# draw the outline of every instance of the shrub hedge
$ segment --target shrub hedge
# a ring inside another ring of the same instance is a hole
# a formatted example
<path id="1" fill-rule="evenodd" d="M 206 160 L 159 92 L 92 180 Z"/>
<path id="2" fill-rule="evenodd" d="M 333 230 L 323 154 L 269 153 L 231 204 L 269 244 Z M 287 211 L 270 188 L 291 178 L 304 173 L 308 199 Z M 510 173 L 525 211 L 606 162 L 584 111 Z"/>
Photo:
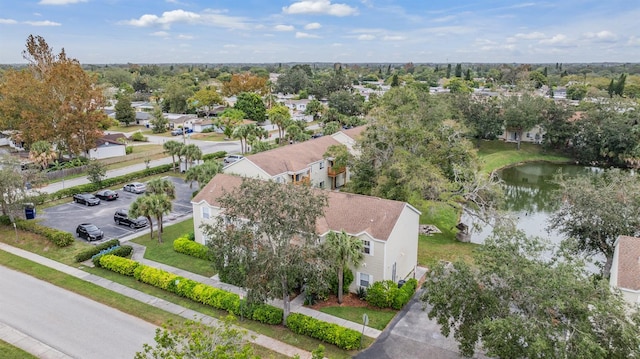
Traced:
<path id="1" fill-rule="evenodd" d="M 71 233 L 43 226 L 31 220 L 23 220 L 19 219 L 15 221 L 17 228 L 26 231 L 38 234 L 43 236 L 54 244 L 59 247 L 63 247 L 68 246 L 74 242 L 74 237 Z"/>
<path id="2" fill-rule="evenodd" d="M 376 282 L 366 290 L 366 301 L 370 304 L 382 308 L 391 308 L 399 310 L 411 299 L 417 287 L 417 280 L 412 278 L 407 281 L 400 289 L 394 281 L 389 280 Z"/>
<path id="3" fill-rule="evenodd" d="M 287 318 L 286 324 L 289 329 L 295 333 L 309 336 L 327 343 L 334 344 L 342 349 L 349 350 L 357 349 L 360 345 L 361 333 L 351 329 L 342 327 L 336 324 L 326 322 L 298 313 L 291 313 Z"/>
<path id="4" fill-rule="evenodd" d="M 113 239 L 108 241 L 107 241 L 92 247 L 88 248 L 77 254 L 74 258 L 76 262 L 82 262 L 87 260 L 91 258 L 103 250 L 108 249 L 112 247 L 121 245 L 119 239 Z"/>
<path id="5" fill-rule="evenodd" d="M 203 161 L 213 160 L 223 158 L 227 155 L 227 152 L 225 151 L 219 151 L 212 153 L 203 155 L 202 158 Z"/>
<path id="6" fill-rule="evenodd" d="M 128 245 L 122 246 L 116 246 L 106 249 L 95 255 L 91 258 L 93 263 L 95 267 L 100 267 L 100 258 L 105 255 L 108 254 L 114 255 L 120 257 L 129 257 L 133 251 L 133 247 Z"/>
<path id="7" fill-rule="evenodd" d="M 236 294 L 214 287 L 153 267 L 144 265 L 132 260 L 115 256 L 110 254 L 106 254 L 100 257 L 100 266 L 118 273 L 133 277 L 144 283 L 149 284 L 206 305 L 223 310 L 235 315 L 241 315 L 246 318 L 274 325 L 282 323 L 283 310 L 266 304 L 249 305 Z"/>
<path id="8" fill-rule="evenodd" d="M 166 164 L 115 177 L 103 179 L 100 184 L 89 183 L 77 186 L 66 188 L 50 194 L 43 193 L 29 198 L 29 200 L 36 204 L 41 204 L 45 202 L 70 197 L 77 193 L 94 192 L 101 189 L 132 181 L 140 178 L 162 173 L 169 172 L 172 168 L 172 164 Z"/>
<path id="9" fill-rule="evenodd" d="M 200 259 L 209 260 L 209 248 L 206 246 L 199 243 L 193 241 L 189 239 L 189 234 L 180 237 L 173 241 L 173 245 L 174 251 L 192 256 Z"/>

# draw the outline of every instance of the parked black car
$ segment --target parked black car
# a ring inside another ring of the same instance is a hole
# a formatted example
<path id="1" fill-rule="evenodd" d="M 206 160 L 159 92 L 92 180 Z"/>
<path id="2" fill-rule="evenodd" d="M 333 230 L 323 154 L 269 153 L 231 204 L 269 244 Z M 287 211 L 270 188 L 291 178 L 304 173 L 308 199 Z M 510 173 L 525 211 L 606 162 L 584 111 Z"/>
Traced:
<path id="1" fill-rule="evenodd" d="M 141 228 L 146 226 L 149 224 L 147 218 L 144 217 L 132 218 L 129 217 L 127 211 L 123 209 L 120 209 L 115 212 L 114 217 L 115 224 L 128 226 L 131 228 Z"/>
<path id="2" fill-rule="evenodd" d="M 92 194 L 88 193 L 78 193 L 80 194 L 75 194 L 73 197 L 74 202 L 78 203 L 79 204 L 83 204 L 88 206 L 99 205 L 101 200 Z"/>
<path id="3" fill-rule="evenodd" d="M 100 199 L 109 201 L 118 199 L 119 198 L 119 194 L 115 191 L 107 189 L 108 190 L 102 190 L 95 193 L 95 196 Z"/>
<path id="4" fill-rule="evenodd" d="M 77 226 L 76 233 L 80 238 L 83 238 L 90 242 L 95 241 L 102 240 L 104 236 L 103 231 L 95 225 L 90 223 L 83 223 Z"/>

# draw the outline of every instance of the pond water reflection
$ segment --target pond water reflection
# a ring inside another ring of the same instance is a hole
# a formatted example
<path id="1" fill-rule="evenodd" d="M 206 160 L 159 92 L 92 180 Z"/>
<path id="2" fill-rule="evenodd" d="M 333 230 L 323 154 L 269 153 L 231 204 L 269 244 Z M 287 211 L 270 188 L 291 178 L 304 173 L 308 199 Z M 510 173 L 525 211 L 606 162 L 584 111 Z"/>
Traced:
<path id="1" fill-rule="evenodd" d="M 503 169 L 498 172 L 498 176 L 504 181 L 505 204 L 503 209 L 506 213 L 505 216 L 511 216 L 515 221 L 517 227 L 529 236 L 535 236 L 543 238 L 558 244 L 562 238 L 558 233 L 547 231 L 548 220 L 559 204 L 553 192 L 557 188 L 552 182 L 554 175 L 560 171 L 567 176 L 575 176 L 583 174 L 594 174 L 602 171 L 602 168 L 562 164 L 556 164 L 544 162 L 537 162 L 524 164 Z M 464 214 L 460 220 L 464 223 L 470 225 L 471 237 L 471 243 L 482 243 L 492 232 L 492 227 L 476 220 L 471 216 Z"/>

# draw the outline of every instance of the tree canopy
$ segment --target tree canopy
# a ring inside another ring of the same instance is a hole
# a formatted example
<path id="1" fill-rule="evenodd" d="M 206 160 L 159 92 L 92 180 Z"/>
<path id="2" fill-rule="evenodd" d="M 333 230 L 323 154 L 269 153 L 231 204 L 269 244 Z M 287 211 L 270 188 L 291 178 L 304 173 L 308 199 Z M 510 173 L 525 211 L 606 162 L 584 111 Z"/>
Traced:
<path id="1" fill-rule="evenodd" d="M 607 281 L 590 278 L 584 268 L 584 263 L 550 248 L 537 239 L 528 238 L 520 232 L 499 232 L 476 251 L 473 266 L 461 261 L 449 265 L 442 263 L 435 266 L 428 274 L 422 299 L 427 306 L 429 317 L 437 320 L 443 335 L 453 335 L 463 355 L 470 356 L 477 350 L 482 350 L 490 357 L 513 358 L 638 358 L 640 343 L 640 314 L 629 309 L 619 293 L 612 292 Z"/>
<path id="2" fill-rule="evenodd" d="M 224 214 L 215 218 L 214 224 L 203 225 L 203 232 L 210 239 L 207 243 L 211 250 L 215 267 L 221 273 L 221 277 L 228 275 L 240 275 L 243 286 L 250 290 L 250 300 L 262 300 L 278 298 L 283 300 L 284 323 L 290 311 L 290 294 L 294 288 L 300 288 L 304 281 L 316 276 L 323 271 L 319 269 L 323 266 L 318 237 L 316 233 L 316 220 L 322 215 L 327 202 L 326 196 L 307 186 L 288 184 L 282 184 L 271 181 L 243 178 L 242 183 L 239 187 L 219 198 L 220 207 L 224 209 Z"/>

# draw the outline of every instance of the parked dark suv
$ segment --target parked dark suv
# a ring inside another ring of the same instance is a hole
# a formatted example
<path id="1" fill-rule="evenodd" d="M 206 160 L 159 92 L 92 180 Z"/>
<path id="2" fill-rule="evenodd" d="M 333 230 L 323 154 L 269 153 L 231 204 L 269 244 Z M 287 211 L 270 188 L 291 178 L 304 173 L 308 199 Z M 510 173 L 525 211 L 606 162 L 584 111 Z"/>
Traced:
<path id="1" fill-rule="evenodd" d="M 80 194 L 75 194 L 73 197 L 74 202 L 78 203 L 79 204 L 83 204 L 88 206 L 99 205 L 101 200 L 92 194 L 86 193 L 78 193 Z"/>
<path id="2" fill-rule="evenodd" d="M 120 209 L 115 212 L 114 216 L 114 220 L 116 224 L 121 225 L 128 226 L 131 228 L 140 228 L 144 227 L 148 225 L 148 221 L 146 217 L 130 218 L 128 215 L 127 211 L 123 209 Z"/>
<path id="3" fill-rule="evenodd" d="M 84 238 L 89 242 L 94 241 L 102 240 L 104 236 L 103 231 L 99 229 L 96 225 L 89 223 L 83 223 L 79 225 L 76 230 L 76 233 L 79 237 Z"/>

